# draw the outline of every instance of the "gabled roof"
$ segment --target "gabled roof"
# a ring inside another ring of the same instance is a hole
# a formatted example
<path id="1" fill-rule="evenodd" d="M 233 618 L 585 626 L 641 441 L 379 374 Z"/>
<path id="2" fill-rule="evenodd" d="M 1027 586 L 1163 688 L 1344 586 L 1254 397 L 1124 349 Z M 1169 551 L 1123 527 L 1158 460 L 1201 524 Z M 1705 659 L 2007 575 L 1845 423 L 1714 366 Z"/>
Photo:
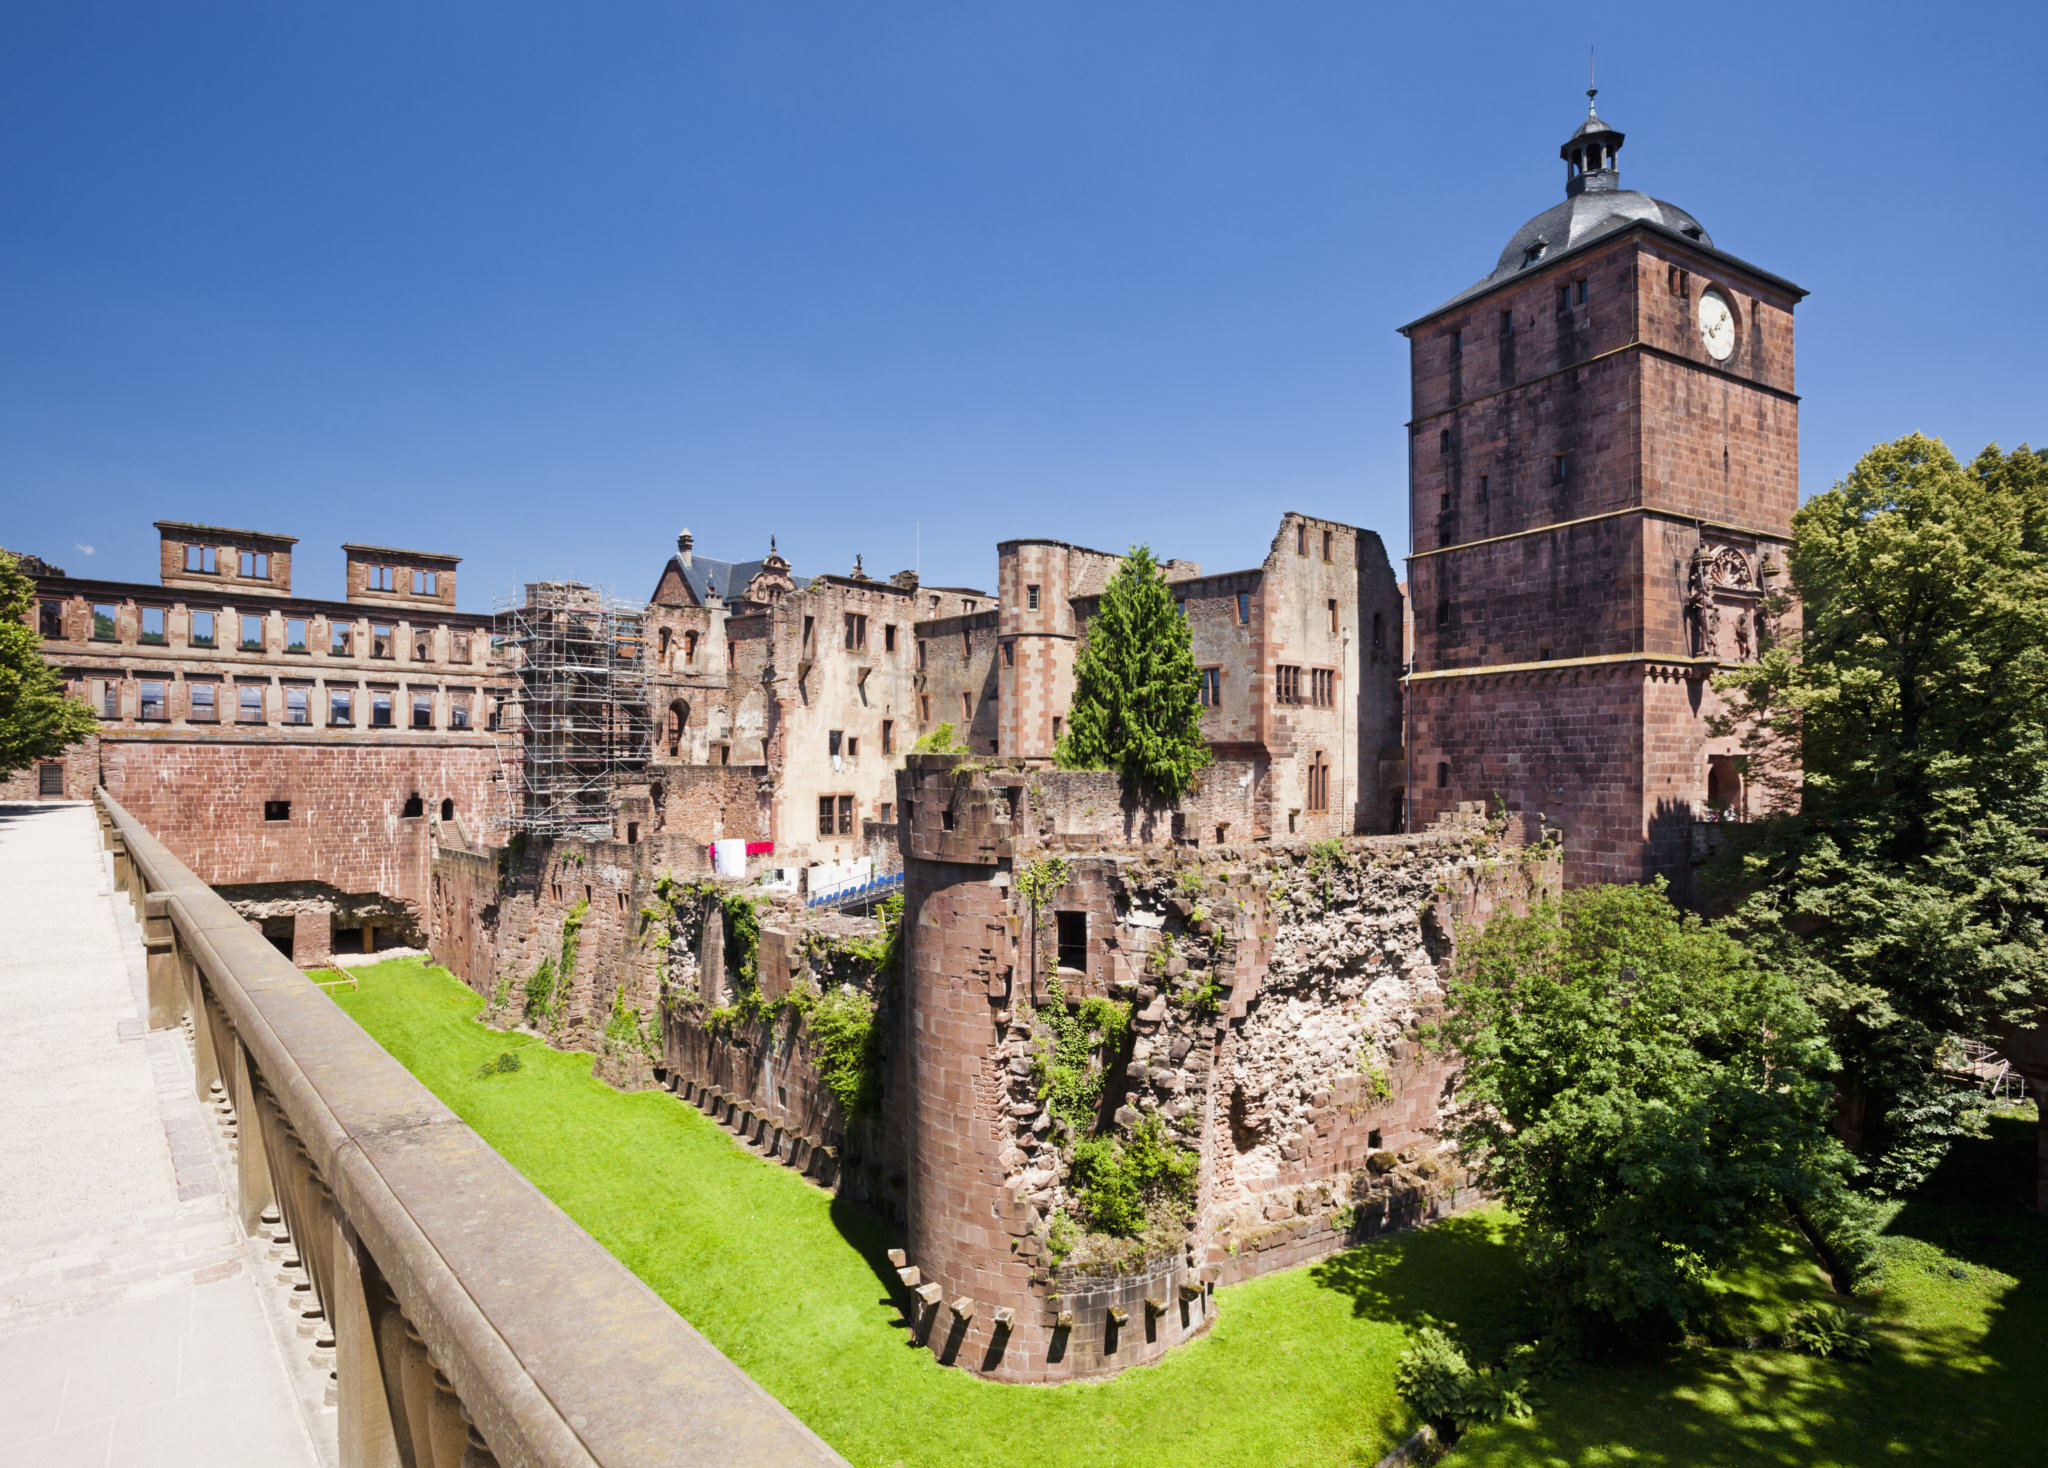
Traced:
<path id="1" fill-rule="evenodd" d="M 735 562 L 693 553 L 691 564 L 685 565 L 680 554 L 671 554 L 662 574 L 673 571 L 683 583 L 696 605 L 703 605 L 713 585 L 721 599 L 729 601 L 743 591 L 749 583 L 767 567 L 766 558 Z M 798 589 L 809 585 L 812 578 L 790 573 L 790 579 Z"/>

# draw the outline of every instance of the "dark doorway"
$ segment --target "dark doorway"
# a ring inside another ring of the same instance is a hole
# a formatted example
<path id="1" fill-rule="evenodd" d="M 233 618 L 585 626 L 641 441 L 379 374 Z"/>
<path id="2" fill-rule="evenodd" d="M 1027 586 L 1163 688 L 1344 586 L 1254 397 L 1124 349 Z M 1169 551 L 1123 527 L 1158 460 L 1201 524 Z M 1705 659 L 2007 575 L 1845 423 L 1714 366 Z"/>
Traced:
<path id="1" fill-rule="evenodd" d="M 1060 968 L 1085 972 L 1087 967 L 1087 916 L 1085 912 L 1056 912 L 1058 951 L 1058 964 Z"/>

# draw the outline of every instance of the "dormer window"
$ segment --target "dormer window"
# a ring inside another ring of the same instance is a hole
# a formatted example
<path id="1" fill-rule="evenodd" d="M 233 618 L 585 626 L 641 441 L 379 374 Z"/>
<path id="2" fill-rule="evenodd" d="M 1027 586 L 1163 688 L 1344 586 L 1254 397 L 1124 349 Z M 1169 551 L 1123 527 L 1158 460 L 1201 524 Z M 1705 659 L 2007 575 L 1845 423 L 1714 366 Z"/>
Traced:
<path id="1" fill-rule="evenodd" d="M 1538 262 L 1542 256 L 1547 246 L 1547 241 L 1539 240 L 1525 249 L 1522 267 L 1526 268 Z"/>

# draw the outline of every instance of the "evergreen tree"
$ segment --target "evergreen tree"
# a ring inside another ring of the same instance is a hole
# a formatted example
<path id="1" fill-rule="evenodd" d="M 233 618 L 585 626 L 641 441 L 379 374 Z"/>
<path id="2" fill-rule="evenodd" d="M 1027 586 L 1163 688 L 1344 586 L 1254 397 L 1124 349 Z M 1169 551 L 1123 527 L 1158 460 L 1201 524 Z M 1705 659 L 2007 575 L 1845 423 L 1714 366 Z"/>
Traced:
<path id="1" fill-rule="evenodd" d="M 59 673 L 42 658 L 38 633 L 26 620 L 35 606 L 34 584 L 19 569 L 13 555 L 0 548 L 0 779 L 55 756 L 93 733 L 97 723 L 89 707 L 68 696 Z"/>
<path id="2" fill-rule="evenodd" d="M 1200 728 L 1200 674 L 1193 657 L 1189 628 L 1148 546 L 1134 547 L 1105 587 L 1097 615 L 1089 622 L 1076 663 L 1074 699 L 1054 757 L 1061 768 L 1114 768 L 1136 785 L 1176 800 L 1210 759 Z"/>
<path id="3" fill-rule="evenodd" d="M 1742 917 L 1782 963 L 1803 973 L 1844 1061 L 1843 1089 L 1865 1109 L 1865 1156 L 1880 1186 L 1910 1187 L 1936 1162 L 1972 1099 L 1936 1076 L 1935 1057 L 1948 1034 L 1995 1040 L 2048 1004 L 2048 602 L 2048 459 L 2022 448 L 2007 456 L 1991 445 L 1966 469 L 1941 442 L 1915 434 L 1870 450 L 1846 478 L 1795 515 L 1791 570 L 1804 615 L 1801 636 L 1718 680 L 1738 719 L 1751 718 L 1752 765 L 1779 760 L 1804 772 L 1797 812 L 1771 818 L 1725 852 L 1717 878 L 1749 899 Z"/>

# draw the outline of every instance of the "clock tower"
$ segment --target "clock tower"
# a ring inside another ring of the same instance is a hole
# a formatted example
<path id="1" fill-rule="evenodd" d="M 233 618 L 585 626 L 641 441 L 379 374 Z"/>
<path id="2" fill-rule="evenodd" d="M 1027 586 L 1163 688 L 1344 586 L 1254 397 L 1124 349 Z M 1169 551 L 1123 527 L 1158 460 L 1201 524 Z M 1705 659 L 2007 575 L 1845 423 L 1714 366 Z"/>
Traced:
<path id="1" fill-rule="evenodd" d="M 1708 680 L 1784 634 L 1785 553 L 1799 496 L 1793 314 L 1803 289 L 1723 251 L 1684 209 L 1621 186 L 1617 159 L 1625 138 L 1590 111 L 1564 145 L 1565 199 L 1520 227 L 1486 277 L 1400 330 L 1411 344 L 1409 588 L 1413 623 L 1405 809 L 1415 830 L 1460 801 L 1500 802 L 1563 830 L 1567 882 L 1637 881 L 1661 874 L 1688 900 L 1700 822 L 1762 815 L 1766 793 L 1732 737 L 1710 738 L 1709 721 L 1722 707 Z"/>

